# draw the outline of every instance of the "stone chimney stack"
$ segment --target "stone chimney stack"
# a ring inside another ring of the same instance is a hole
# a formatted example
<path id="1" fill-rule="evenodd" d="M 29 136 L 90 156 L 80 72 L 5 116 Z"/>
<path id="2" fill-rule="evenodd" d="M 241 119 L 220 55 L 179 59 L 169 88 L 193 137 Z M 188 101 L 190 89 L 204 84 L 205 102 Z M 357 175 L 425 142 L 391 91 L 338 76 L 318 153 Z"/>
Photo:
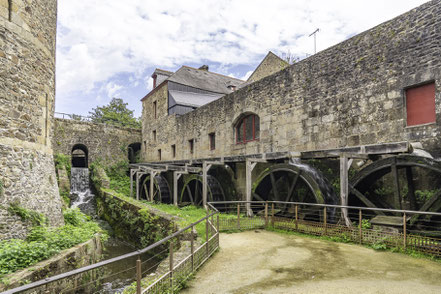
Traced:
<path id="1" fill-rule="evenodd" d="M 199 69 L 199 70 L 203 70 L 208 71 L 209 70 L 209 66 L 207 65 L 202 65 Z"/>

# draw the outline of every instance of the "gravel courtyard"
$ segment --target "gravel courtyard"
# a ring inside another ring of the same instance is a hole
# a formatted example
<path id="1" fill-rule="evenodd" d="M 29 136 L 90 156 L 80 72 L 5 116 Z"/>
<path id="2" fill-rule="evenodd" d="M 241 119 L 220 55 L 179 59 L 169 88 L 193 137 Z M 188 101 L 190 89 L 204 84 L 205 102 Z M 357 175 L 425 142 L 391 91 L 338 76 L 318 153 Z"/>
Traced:
<path id="1" fill-rule="evenodd" d="M 441 293 L 441 262 L 415 258 L 401 254 L 386 252 L 380 252 L 357 245 L 344 244 L 321 240 L 259 230 L 230 234 L 221 234 L 220 239 L 221 250 L 216 254 L 197 272 L 196 276 L 181 293 L 232 293 L 236 294 L 249 293 L 407 293 Z"/>

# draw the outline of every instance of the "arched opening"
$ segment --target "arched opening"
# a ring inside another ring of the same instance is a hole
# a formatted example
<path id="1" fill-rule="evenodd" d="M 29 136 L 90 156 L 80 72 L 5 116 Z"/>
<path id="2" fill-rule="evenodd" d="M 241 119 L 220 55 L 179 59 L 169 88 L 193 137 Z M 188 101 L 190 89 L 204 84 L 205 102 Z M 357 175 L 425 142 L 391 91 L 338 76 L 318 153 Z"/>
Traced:
<path id="1" fill-rule="evenodd" d="M 88 150 L 86 146 L 82 144 L 75 144 L 72 149 L 71 155 L 72 161 L 71 159 L 72 167 L 88 168 Z"/>
<path id="2" fill-rule="evenodd" d="M 258 115 L 250 113 L 252 114 L 244 114 L 235 122 L 234 127 L 236 144 L 241 144 L 246 143 L 252 141 L 259 140 L 260 136 L 260 119 Z"/>
<path id="3" fill-rule="evenodd" d="M 139 142 L 135 142 L 137 143 L 133 143 L 128 146 L 128 157 L 129 163 L 135 163 L 139 162 L 140 156 L 141 147 L 141 143 Z"/>

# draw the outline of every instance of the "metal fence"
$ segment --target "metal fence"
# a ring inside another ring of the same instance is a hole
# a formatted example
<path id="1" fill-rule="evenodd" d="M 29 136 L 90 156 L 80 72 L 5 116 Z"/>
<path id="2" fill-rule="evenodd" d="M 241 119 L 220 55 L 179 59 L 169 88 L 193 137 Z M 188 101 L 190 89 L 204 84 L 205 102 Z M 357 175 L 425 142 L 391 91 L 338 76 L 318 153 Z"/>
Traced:
<path id="1" fill-rule="evenodd" d="M 132 271 L 133 275 L 133 280 L 136 281 L 136 293 L 172 293 L 180 288 L 182 283 L 210 257 L 219 247 L 219 215 L 218 211 L 209 209 L 206 216 L 169 236 L 143 249 L 81 268 L 65 273 L 51 277 L 3 292 L 1 294 L 25 293 L 102 293 L 100 289 L 103 280 L 116 278 L 124 272 Z M 167 271 L 149 285 L 143 286 L 142 278 L 162 263 L 168 254 L 169 267 Z M 121 272 L 116 273 L 106 274 L 105 267 L 113 263 L 125 261 L 131 258 L 136 258 L 132 267 L 129 267 Z M 181 261 L 174 261 L 174 251 L 178 249 L 178 244 L 181 244 L 184 239 L 190 241 L 190 252 Z M 196 230 L 196 225 L 205 221 L 205 235 L 202 243 L 197 249 L 195 246 L 197 237 Z M 157 260 L 152 265 L 151 259 Z M 145 254 L 150 254 L 145 257 Z"/>
<path id="2" fill-rule="evenodd" d="M 54 114 L 55 118 L 69 119 L 73 120 L 84 121 L 90 121 L 92 120 L 91 117 L 78 115 L 76 114 L 70 114 L 58 112 L 55 112 Z"/>
<path id="3" fill-rule="evenodd" d="M 220 218 L 220 231 L 256 229 L 269 227 L 317 236 L 326 236 L 337 241 L 358 243 L 382 249 L 394 248 L 406 251 L 411 251 L 441 257 L 441 239 L 437 236 L 441 236 L 441 213 L 430 212 L 386 209 L 293 202 L 271 201 L 255 201 L 251 202 L 241 201 L 228 202 L 209 202 L 210 207 L 216 208 L 224 214 L 235 214 L 235 218 Z"/>

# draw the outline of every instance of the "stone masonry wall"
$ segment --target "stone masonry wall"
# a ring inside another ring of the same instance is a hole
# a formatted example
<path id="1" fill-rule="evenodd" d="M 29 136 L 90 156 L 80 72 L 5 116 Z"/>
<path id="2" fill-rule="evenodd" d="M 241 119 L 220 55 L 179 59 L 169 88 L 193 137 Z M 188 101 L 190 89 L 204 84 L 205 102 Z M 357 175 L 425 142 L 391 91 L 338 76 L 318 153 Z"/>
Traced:
<path id="1" fill-rule="evenodd" d="M 74 145 L 79 144 L 83 144 L 88 148 L 89 164 L 97 159 L 102 159 L 104 164 L 112 164 L 128 157 L 128 146 L 132 143 L 141 143 L 141 130 L 138 129 L 124 128 L 102 124 L 55 118 L 53 146 L 54 153 L 61 153 L 70 156 Z"/>
<path id="2" fill-rule="evenodd" d="M 0 227 L 0 238 L 25 237 L 27 224 L 22 223 L 19 219 L 8 214 L 7 208 L 11 202 L 19 203 L 22 207 L 35 210 L 46 215 L 51 225 L 59 225 L 63 223 L 63 219 L 61 211 L 61 200 L 59 196 L 55 175 L 51 143 L 54 105 L 55 99 L 55 48 L 57 0 L 32 1 L 16 0 L 9 1 L 3 0 L 0 4 L 0 162 L 0 184 L 3 188 L 0 194 L 0 224 L 7 224 Z"/>
<path id="3" fill-rule="evenodd" d="M 152 129 L 157 129 L 157 144 L 148 147 L 144 155 L 147 161 L 157 161 L 156 149 L 162 149 L 162 160 L 189 159 L 188 139 L 195 139 L 195 150 L 193 157 L 201 158 L 278 151 L 304 151 L 400 141 L 422 142 L 424 148 L 432 152 L 436 156 L 440 154 L 441 96 L 441 1 L 431 1 L 396 18 L 371 29 L 274 74 L 260 80 L 182 116 L 160 117 L 152 122 L 143 122 L 143 135 L 145 139 Z M 404 95 L 406 87 L 435 81 L 436 123 L 406 127 L 405 99 Z M 234 126 L 240 117 L 247 113 L 254 113 L 260 116 L 260 140 L 236 145 Z M 209 135 L 212 131 L 216 133 L 216 150 L 209 150 Z M 176 144 L 176 158 L 171 157 L 171 144 Z M 144 102 L 144 119 L 148 109 Z"/>

